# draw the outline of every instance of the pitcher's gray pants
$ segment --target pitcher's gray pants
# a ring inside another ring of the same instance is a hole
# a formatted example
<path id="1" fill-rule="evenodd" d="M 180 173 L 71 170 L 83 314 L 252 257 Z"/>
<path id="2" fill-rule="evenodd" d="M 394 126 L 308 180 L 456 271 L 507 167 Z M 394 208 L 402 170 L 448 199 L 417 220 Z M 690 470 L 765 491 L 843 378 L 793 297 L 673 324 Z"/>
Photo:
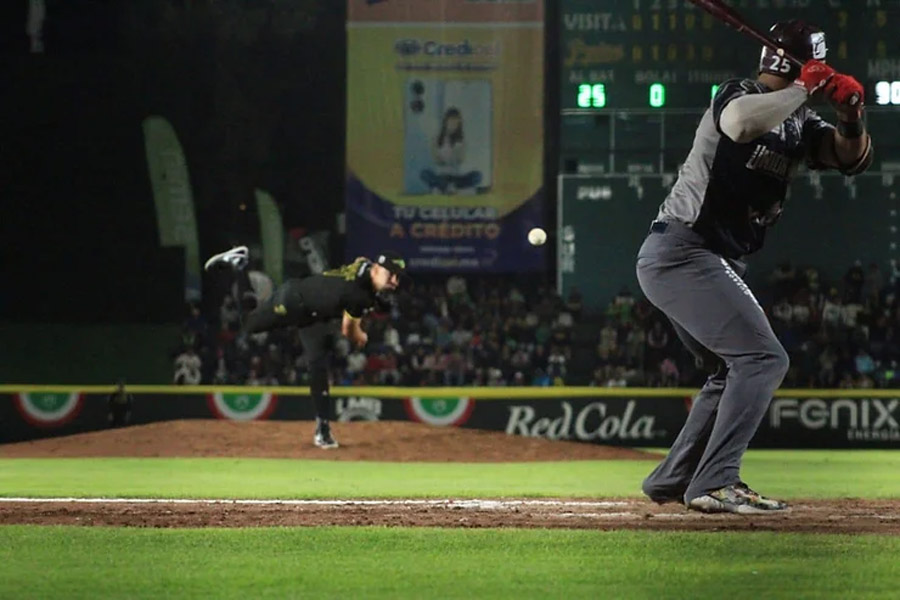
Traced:
<path id="1" fill-rule="evenodd" d="M 717 357 L 721 363 L 716 374 L 710 377 L 695 399 L 685 424 L 666 458 L 644 481 L 643 490 L 649 497 L 683 497 L 685 503 L 716 489 L 738 483 L 741 460 L 788 368 L 789 362 L 787 354 L 775 335 L 762 309 L 735 269 L 744 270 L 742 263 L 727 260 L 704 247 L 703 239 L 686 225 L 676 222 L 656 222 L 638 254 L 637 274 L 640 285 L 647 298 L 671 320 L 677 333 L 691 352 L 708 364 Z"/>

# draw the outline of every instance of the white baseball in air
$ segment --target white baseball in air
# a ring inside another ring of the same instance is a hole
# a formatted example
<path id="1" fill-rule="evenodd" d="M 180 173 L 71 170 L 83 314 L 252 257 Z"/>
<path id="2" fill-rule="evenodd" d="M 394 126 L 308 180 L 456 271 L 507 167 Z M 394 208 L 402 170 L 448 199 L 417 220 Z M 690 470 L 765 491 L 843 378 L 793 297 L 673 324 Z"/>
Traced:
<path id="1" fill-rule="evenodd" d="M 538 246 L 542 245 L 546 242 L 547 238 L 547 234 L 545 230 L 538 227 L 536 227 L 531 229 L 528 233 L 528 242 L 534 246 Z"/>

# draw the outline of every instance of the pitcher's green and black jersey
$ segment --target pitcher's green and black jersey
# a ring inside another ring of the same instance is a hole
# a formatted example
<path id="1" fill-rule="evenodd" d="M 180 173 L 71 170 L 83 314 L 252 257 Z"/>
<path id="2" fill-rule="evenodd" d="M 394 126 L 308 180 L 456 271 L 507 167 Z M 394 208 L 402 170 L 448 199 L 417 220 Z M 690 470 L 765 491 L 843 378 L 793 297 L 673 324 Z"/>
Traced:
<path id="1" fill-rule="evenodd" d="M 301 297 L 301 302 L 307 312 L 314 320 L 321 321 L 342 317 L 344 312 L 355 318 L 360 318 L 375 308 L 377 301 L 376 293 L 373 288 L 369 271 L 373 263 L 366 260 L 359 260 L 350 264 L 296 281 L 295 290 Z"/>

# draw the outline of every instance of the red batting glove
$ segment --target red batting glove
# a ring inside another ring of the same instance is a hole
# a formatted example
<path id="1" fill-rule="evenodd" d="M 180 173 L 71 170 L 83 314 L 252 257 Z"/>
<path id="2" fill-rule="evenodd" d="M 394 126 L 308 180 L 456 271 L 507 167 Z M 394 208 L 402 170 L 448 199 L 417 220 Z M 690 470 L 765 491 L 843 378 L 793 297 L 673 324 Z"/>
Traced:
<path id="1" fill-rule="evenodd" d="M 864 101 L 864 88 L 854 77 L 840 73 L 836 73 L 826 86 L 825 93 L 829 100 L 841 114 L 847 113 L 849 117 L 859 113 Z"/>
<path id="2" fill-rule="evenodd" d="M 810 60 L 803 65 L 799 76 L 794 83 L 805 88 L 808 95 L 812 95 L 829 83 L 829 82 L 837 73 L 833 68 L 821 61 L 815 60 Z"/>

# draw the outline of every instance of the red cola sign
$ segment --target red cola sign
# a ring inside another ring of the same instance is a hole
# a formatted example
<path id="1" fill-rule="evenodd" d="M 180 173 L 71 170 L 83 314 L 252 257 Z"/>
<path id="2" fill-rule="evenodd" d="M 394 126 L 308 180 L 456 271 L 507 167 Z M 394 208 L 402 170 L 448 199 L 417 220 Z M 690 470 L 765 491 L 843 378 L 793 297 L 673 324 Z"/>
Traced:
<path id="1" fill-rule="evenodd" d="M 507 434 L 554 439 L 573 439 L 583 441 L 609 441 L 638 440 L 650 442 L 665 437 L 667 432 L 657 429 L 654 416 L 640 411 L 636 400 L 630 400 L 619 410 L 612 409 L 609 403 L 602 401 L 591 402 L 576 410 L 569 401 L 563 401 L 558 404 L 559 410 L 553 412 L 552 416 L 538 416 L 538 408 L 543 408 L 538 404 L 521 404 L 508 406 L 509 413 L 505 430 Z"/>

